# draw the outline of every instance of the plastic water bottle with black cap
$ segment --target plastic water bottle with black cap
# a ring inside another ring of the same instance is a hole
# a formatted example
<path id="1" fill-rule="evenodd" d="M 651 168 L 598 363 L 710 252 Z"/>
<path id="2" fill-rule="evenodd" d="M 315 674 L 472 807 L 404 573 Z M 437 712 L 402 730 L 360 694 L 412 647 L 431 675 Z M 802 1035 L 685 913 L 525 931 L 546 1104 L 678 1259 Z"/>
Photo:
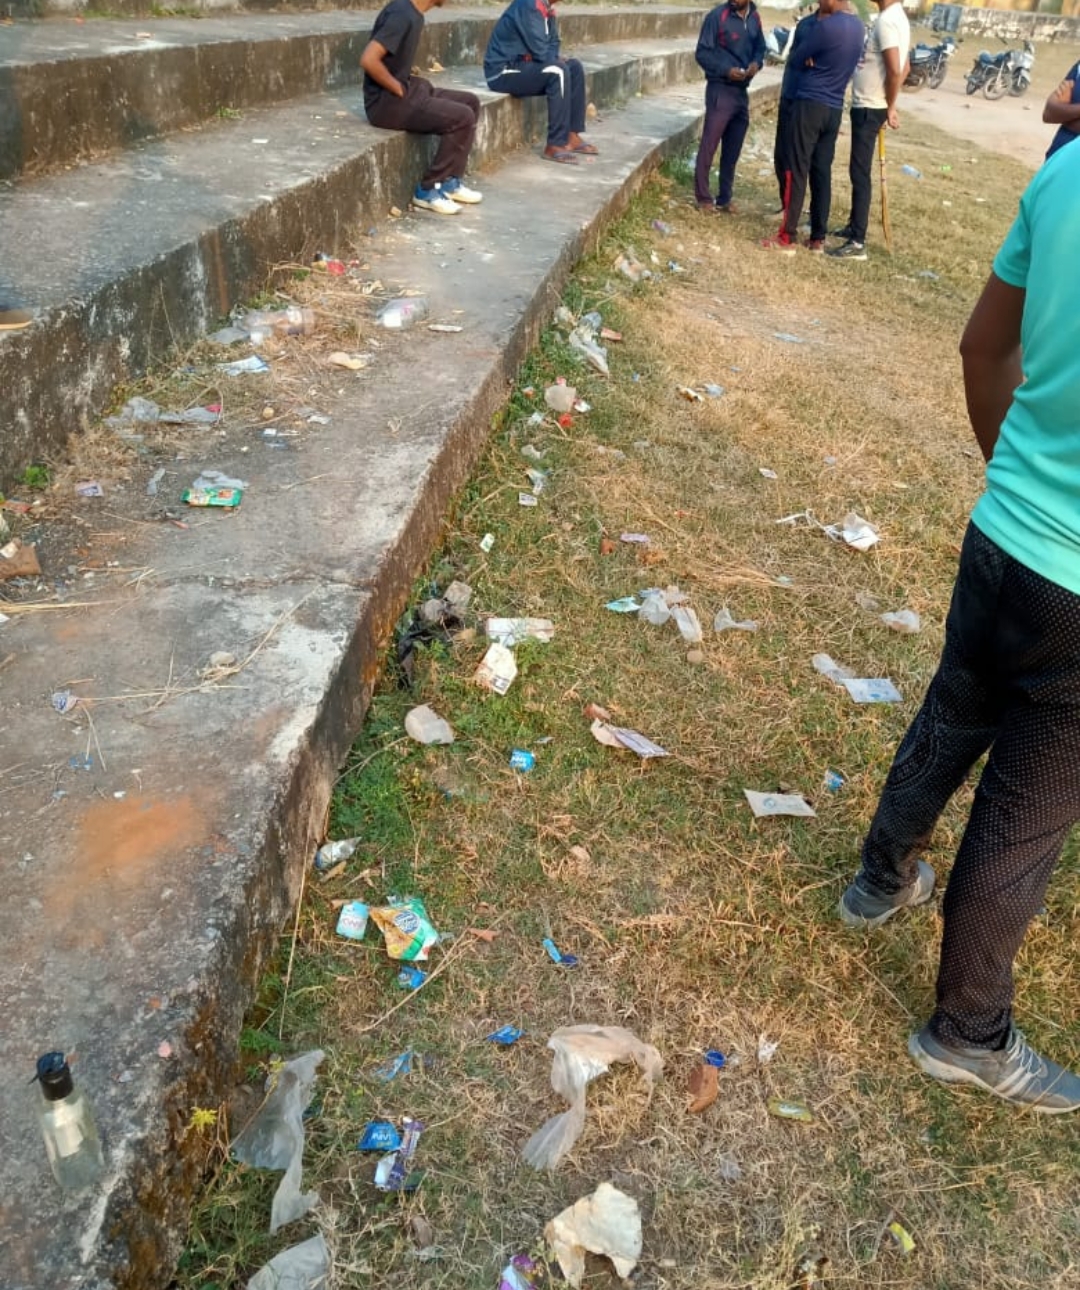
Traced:
<path id="1" fill-rule="evenodd" d="M 68 1191 L 81 1191 L 91 1186 L 99 1179 L 105 1167 L 101 1146 L 90 1105 L 81 1091 L 75 1089 L 69 1064 L 63 1052 L 50 1052 L 38 1057 L 36 1079 L 43 1099 L 38 1113 L 50 1166 L 58 1183 Z"/>

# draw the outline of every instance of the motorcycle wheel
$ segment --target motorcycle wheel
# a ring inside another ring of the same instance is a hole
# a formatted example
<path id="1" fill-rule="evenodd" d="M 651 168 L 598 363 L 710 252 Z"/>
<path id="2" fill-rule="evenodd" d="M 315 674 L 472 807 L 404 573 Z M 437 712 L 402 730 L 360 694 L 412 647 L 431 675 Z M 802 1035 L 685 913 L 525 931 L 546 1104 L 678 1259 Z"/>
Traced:
<path id="1" fill-rule="evenodd" d="M 1022 97 L 1027 91 L 1029 87 L 1029 83 L 1024 79 L 1018 78 L 1011 81 L 1009 85 L 1009 95 L 1016 97 Z"/>
<path id="2" fill-rule="evenodd" d="M 968 95 L 973 95 L 979 87 L 979 83 L 974 77 L 969 75 L 966 80 L 965 85 L 965 93 Z"/>
<path id="3" fill-rule="evenodd" d="M 927 82 L 921 77 L 909 76 L 902 85 L 902 89 L 912 93 L 920 91 Z"/>
<path id="4" fill-rule="evenodd" d="M 930 88 L 935 89 L 939 88 L 943 83 L 946 78 L 947 70 L 947 64 L 942 62 L 941 66 L 934 71 L 929 78 L 928 83 Z"/>
<path id="5" fill-rule="evenodd" d="M 998 100 L 1007 93 L 1010 77 L 999 70 L 987 80 L 983 87 L 984 97 L 991 100 Z"/>

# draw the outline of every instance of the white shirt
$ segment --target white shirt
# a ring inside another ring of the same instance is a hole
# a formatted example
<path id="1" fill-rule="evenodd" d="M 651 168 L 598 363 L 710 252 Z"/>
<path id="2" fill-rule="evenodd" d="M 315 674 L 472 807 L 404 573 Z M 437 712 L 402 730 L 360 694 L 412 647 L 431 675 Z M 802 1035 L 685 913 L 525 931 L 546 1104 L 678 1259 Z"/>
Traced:
<path id="1" fill-rule="evenodd" d="M 901 71 L 907 62 L 910 46 L 910 23 L 900 0 L 895 0 L 881 11 L 870 28 L 862 57 L 854 76 L 852 104 L 856 107 L 882 109 L 887 107 L 885 87 L 886 71 L 883 50 L 897 49 Z"/>

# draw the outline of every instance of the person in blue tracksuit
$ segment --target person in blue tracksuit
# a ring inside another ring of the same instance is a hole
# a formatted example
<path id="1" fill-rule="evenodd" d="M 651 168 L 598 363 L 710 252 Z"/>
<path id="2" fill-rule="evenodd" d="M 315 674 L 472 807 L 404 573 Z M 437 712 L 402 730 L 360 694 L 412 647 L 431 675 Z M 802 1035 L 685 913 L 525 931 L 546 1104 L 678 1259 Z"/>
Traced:
<path id="1" fill-rule="evenodd" d="M 705 15 L 696 50 L 696 60 L 707 76 L 705 119 L 695 167 L 695 196 L 699 210 L 732 212 L 732 196 L 735 171 L 749 125 L 748 86 L 765 62 L 765 42 L 762 24 L 753 0 L 728 0 Z M 721 154 L 718 181 L 718 193 L 714 205 L 710 193 L 710 172 L 718 146 Z"/>
<path id="2" fill-rule="evenodd" d="M 547 96 L 548 131 L 544 157 L 559 164 L 577 164 L 581 155 L 597 155 L 599 149 L 584 140 L 586 107 L 584 70 L 580 60 L 562 58 L 555 9 L 556 0 L 513 0 L 495 25 L 484 56 L 484 73 L 489 89 L 516 97 Z"/>

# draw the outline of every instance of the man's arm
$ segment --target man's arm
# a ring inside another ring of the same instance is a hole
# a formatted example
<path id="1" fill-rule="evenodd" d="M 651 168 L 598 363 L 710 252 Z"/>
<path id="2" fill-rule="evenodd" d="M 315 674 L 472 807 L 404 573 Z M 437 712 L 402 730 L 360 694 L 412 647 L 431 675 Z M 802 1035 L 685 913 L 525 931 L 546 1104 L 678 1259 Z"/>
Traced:
<path id="1" fill-rule="evenodd" d="M 759 14 L 753 14 L 754 23 L 752 33 L 751 61 L 747 69 L 747 79 L 753 78 L 764 65 L 766 57 L 766 46 L 763 28 Z"/>
<path id="2" fill-rule="evenodd" d="M 896 105 L 905 76 L 904 69 L 901 65 L 898 47 L 881 49 L 885 70 L 885 93 L 887 108 L 886 123 L 890 129 L 899 129 L 899 118 Z"/>
<path id="3" fill-rule="evenodd" d="M 360 66 L 364 72 L 381 87 L 397 97 L 405 97 L 405 88 L 387 69 L 384 61 L 389 51 L 377 41 L 371 40 L 360 55 Z"/>
<path id="4" fill-rule="evenodd" d="M 558 52 L 558 38 L 556 33 L 553 40 L 552 25 L 547 16 L 547 8 L 539 3 L 515 3 L 510 7 L 516 21 L 516 28 L 522 44 L 533 60 L 545 64 L 556 59 Z"/>
<path id="5" fill-rule="evenodd" d="M 1074 81 L 1067 79 L 1062 81 L 1048 98 L 1044 106 L 1042 117 L 1043 123 L 1061 126 L 1074 133 L 1080 133 L 1080 103 L 1073 103 Z"/>
<path id="6" fill-rule="evenodd" d="M 717 8 L 710 12 L 704 20 L 695 52 L 696 61 L 705 73 L 707 79 L 713 81 L 733 79 L 730 74 L 734 69 L 740 73 L 738 79 L 742 78 L 742 69 L 729 50 L 718 43 L 721 10 Z"/>
<path id="7" fill-rule="evenodd" d="M 967 406 L 970 423 L 985 460 L 990 461 L 1004 419 L 1013 399 L 1014 392 L 1023 382 L 1020 341 L 1023 310 L 1026 292 L 1021 288 L 1011 286 L 992 273 L 967 324 L 960 343 Z"/>

